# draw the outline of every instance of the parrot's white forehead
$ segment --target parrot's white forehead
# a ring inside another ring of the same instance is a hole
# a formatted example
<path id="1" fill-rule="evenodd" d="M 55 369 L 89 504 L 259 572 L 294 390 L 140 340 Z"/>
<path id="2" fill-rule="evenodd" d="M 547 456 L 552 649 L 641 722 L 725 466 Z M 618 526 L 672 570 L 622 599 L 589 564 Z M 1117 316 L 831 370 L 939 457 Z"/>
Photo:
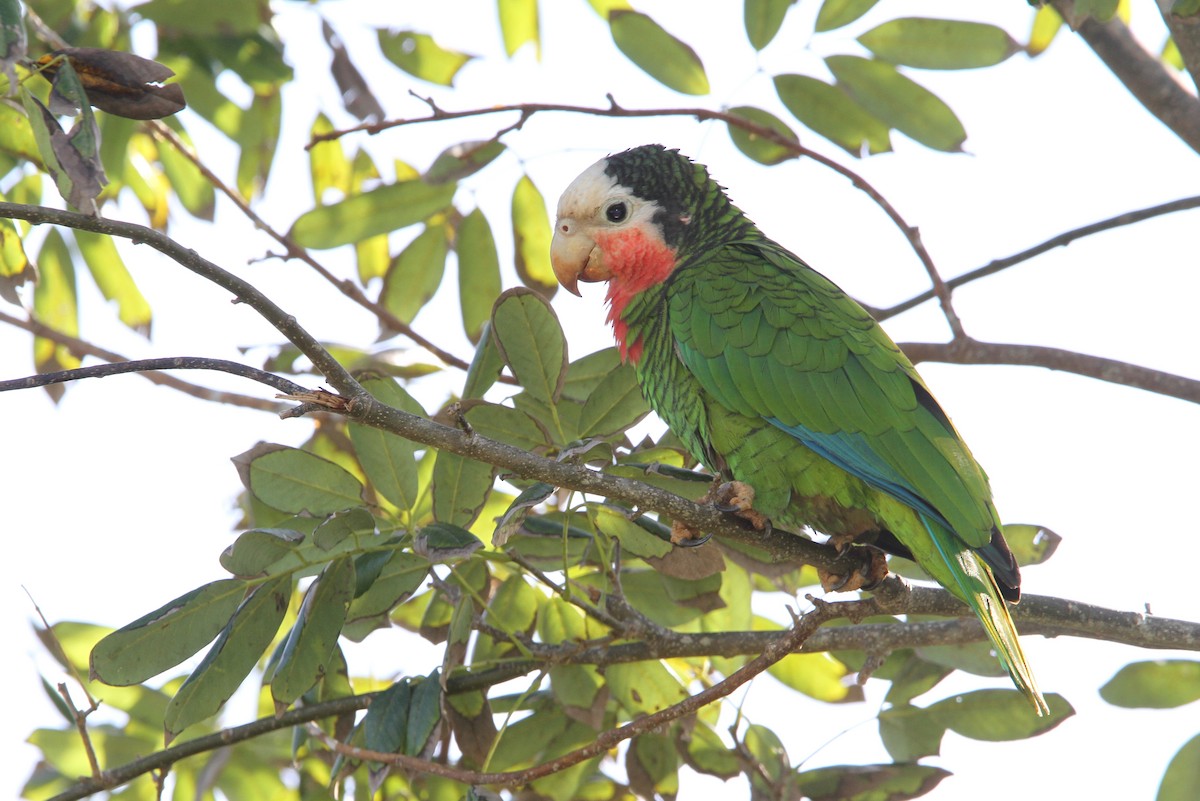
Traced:
<path id="1" fill-rule="evenodd" d="M 557 211 L 559 217 L 585 218 L 594 215 L 603 203 L 617 194 L 618 186 L 615 179 L 604 172 L 608 162 L 606 158 L 598 161 L 586 169 L 569 185 L 560 198 Z"/>

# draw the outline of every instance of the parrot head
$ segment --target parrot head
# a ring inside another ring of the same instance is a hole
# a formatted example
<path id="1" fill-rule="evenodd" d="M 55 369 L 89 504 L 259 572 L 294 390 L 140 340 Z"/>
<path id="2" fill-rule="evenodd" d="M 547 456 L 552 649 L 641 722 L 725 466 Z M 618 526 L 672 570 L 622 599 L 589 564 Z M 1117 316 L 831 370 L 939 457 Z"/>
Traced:
<path id="1" fill-rule="evenodd" d="M 559 283 L 570 292 L 579 296 L 578 282 L 608 282 L 609 319 L 623 347 L 622 311 L 634 296 L 665 281 L 679 264 L 708 247 L 738 236 L 752 226 L 700 164 L 660 145 L 646 145 L 603 158 L 583 171 L 566 189 L 559 202 L 551 249 L 551 262 Z"/>

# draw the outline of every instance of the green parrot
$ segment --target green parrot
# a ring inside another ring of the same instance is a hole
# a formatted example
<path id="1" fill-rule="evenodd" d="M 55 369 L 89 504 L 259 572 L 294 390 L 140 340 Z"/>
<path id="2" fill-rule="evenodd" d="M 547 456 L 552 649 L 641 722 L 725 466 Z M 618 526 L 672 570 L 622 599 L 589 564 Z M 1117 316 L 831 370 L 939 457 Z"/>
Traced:
<path id="1" fill-rule="evenodd" d="M 731 201 L 702 165 L 660 145 L 647 145 L 604 158 L 579 175 L 560 198 L 551 251 L 554 272 L 565 289 L 579 296 L 578 282 L 607 282 L 608 317 L 622 358 L 633 365 L 648 403 L 698 460 L 720 477 L 737 485 L 735 505 L 787 528 L 806 526 L 829 535 L 839 548 L 857 540 L 912 559 L 978 615 L 1005 669 L 1041 715 L 1049 711 L 1024 655 L 1006 603 L 1019 601 L 1020 571 L 1002 533 L 986 476 L 908 359 L 868 313 L 836 285 L 761 232 Z"/>

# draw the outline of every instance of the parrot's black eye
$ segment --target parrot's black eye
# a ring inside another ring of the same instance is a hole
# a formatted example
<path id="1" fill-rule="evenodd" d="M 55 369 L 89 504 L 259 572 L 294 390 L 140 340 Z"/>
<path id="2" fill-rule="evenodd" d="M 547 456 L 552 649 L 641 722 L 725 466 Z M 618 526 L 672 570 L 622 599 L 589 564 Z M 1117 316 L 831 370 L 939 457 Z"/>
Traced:
<path id="1" fill-rule="evenodd" d="M 605 208 L 605 215 L 607 220 L 612 223 L 620 223 L 626 219 L 628 211 L 626 203 L 622 202 L 616 202 Z"/>

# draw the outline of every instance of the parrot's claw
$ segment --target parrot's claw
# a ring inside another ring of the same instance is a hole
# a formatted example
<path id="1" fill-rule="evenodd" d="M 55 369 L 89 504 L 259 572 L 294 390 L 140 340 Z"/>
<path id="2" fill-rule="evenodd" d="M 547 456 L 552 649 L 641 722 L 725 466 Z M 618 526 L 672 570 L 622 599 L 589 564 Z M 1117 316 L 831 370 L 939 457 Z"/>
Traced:
<path id="1" fill-rule="evenodd" d="M 740 481 L 730 481 L 713 486 L 700 502 L 708 502 L 719 511 L 732 513 L 746 520 L 758 531 L 769 530 L 770 522 L 768 517 L 754 509 L 755 490 L 752 486 Z"/>
<path id="2" fill-rule="evenodd" d="M 885 554 L 876 548 L 867 546 L 844 549 L 837 562 L 852 565 L 844 572 L 822 567 L 818 567 L 818 575 L 823 589 L 827 592 L 847 592 L 857 590 L 870 590 L 877 586 L 889 573 Z"/>
<path id="3" fill-rule="evenodd" d="M 676 521 L 672 523 L 670 538 L 673 545 L 690 548 L 697 547 L 706 543 L 711 539 L 712 533 L 697 534 L 694 530 L 682 523 Z"/>

